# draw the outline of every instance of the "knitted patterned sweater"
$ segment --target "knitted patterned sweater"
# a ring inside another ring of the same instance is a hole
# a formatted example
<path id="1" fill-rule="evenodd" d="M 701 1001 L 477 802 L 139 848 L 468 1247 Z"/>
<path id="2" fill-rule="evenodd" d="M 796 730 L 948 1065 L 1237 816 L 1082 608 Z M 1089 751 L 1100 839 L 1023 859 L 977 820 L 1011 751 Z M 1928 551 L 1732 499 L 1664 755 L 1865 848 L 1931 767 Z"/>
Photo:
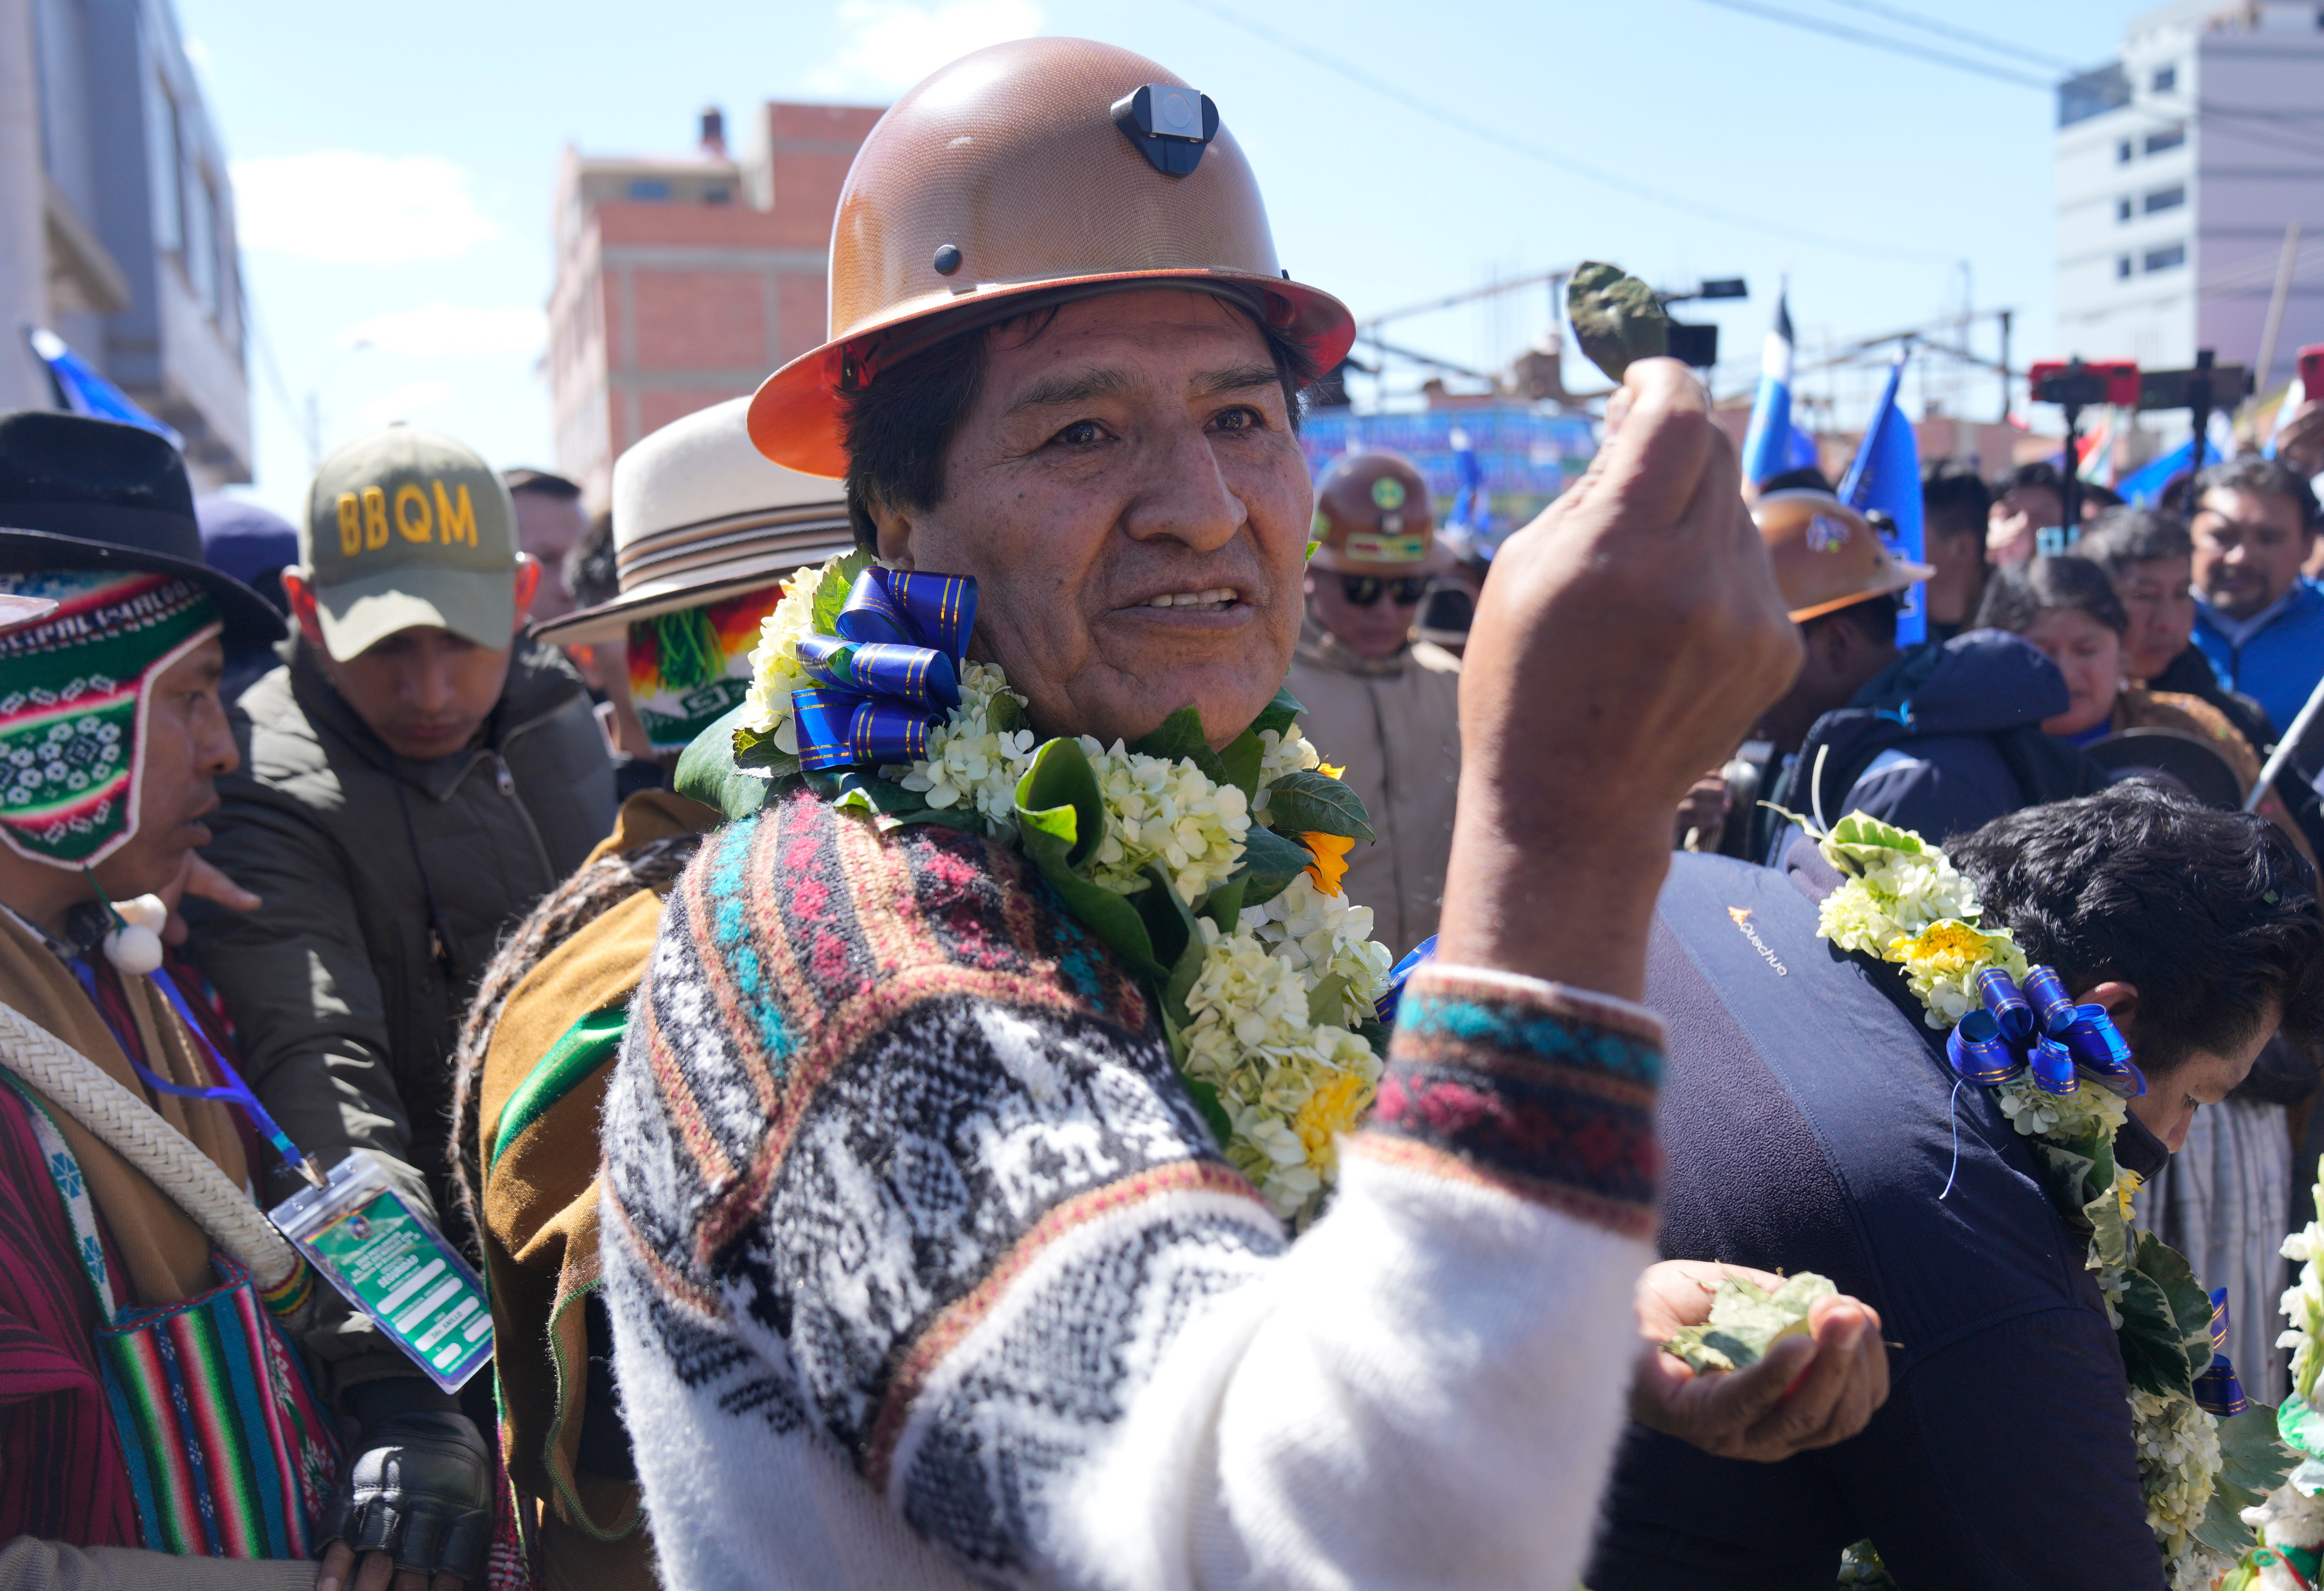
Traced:
<path id="1" fill-rule="evenodd" d="M 885 836 L 804 794 L 712 835 L 670 897 L 605 1108 L 604 1264 L 620 1389 L 667 1587 L 735 1586 L 1572 1586 L 1583 1559 L 1635 1351 L 1631 1288 L 1651 1256 L 1661 1026 L 1639 1007 L 1511 976 L 1437 966 L 1409 984 L 1374 1119 L 1344 1142 L 1336 1204 L 1295 1243 L 1217 1152 L 1139 986 L 1011 851 L 941 827 Z"/>

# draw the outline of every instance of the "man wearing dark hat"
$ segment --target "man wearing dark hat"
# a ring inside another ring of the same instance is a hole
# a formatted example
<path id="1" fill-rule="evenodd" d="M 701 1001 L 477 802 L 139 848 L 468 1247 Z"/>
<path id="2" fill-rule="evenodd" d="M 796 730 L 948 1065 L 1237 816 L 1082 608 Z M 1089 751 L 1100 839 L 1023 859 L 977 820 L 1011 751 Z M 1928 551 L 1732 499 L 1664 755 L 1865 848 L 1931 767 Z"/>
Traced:
<path id="1" fill-rule="evenodd" d="M 281 616 L 241 582 L 206 566 L 183 464 L 166 441 L 139 428 L 36 412 L 0 419 L 0 1004 L 78 1053 L 127 1094 L 156 1133 L 173 1129 L 236 1188 L 249 1181 L 254 1138 L 216 1097 L 187 1096 L 228 1082 L 216 1068 L 234 1042 L 174 990 L 199 987 L 190 971 L 167 959 L 153 932 L 188 889 L 244 911 L 263 906 L 194 856 L 239 754 L 217 691 L 226 645 L 259 645 L 282 634 Z M 193 1190 L 134 1168 L 107 1134 L 16 1074 L 30 1050 L 0 1053 L 0 1584 L 301 1588 L 318 1582 L 313 1563 L 280 1561 L 335 1541 L 322 1574 L 344 1585 L 355 1562 L 348 1542 L 384 1549 L 365 1567 L 382 1586 L 392 1564 L 480 1580 L 490 1498 L 486 1450 L 465 1418 L 325 1382 L 321 1392 L 357 1429 L 346 1473 L 385 1481 L 358 1506 L 350 1493 L 260 1544 L 238 1540 L 228 1560 L 187 1560 L 152 1549 L 173 1545 L 153 1500 L 149 1454 L 131 1451 L 118 1364 L 100 1367 L 98 1331 L 235 1286 L 190 1210 Z M 189 1480 L 201 1511 L 225 1500 L 201 1487 L 307 1470 L 320 1456 L 245 1430 L 252 1467 L 242 1480 L 198 1470 Z M 307 1346 L 337 1331 L 347 1311 L 334 1301 L 285 1316 Z M 374 1383 L 433 1390 L 404 1362 Z M 215 1374 L 231 1374 L 237 1361 L 213 1345 Z"/>
<path id="2" fill-rule="evenodd" d="M 245 772 L 224 782 L 214 856 L 223 870 L 267 899 L 261 913 L 205 918 L 197 953 L 245 1041 L 254 1086 L 287 1130 L 329 1162 L 352 1147 L 370 1150 L 432 1214 L 451 1213 L 445 1142 L 458 1017 L 501 933 L 575 866 L 612 825 L 613 780 L 604 744 L 578 678 L 554 651 L 517 638 L 540 567 L 519 554 L 508 492 L 480 458 L 452 439 L 400 425 L 352 442 L 325 460 L 312 486 L 298 567 L 284 576 L 299 633 L 288 662 L 249 689 L 236 708 Z M 402 1359 L 360 1318 L 329 1347 L 350 1382 Z"/>
<path id="3" fill-rule="evenodd" d="M 1377 936 L 1400 957 L 1435 932 L 1449 856 L 1461 763 L 1458 657 L 1413 634 L 1419 606 L 1440 561 L 1429 490 L 1415 465 L 1398 454 L 1373 450 L 1334 461 L 1317 483 L 1313 537 L 1319 544 L 1305 577 L 1306 615 L 1286 687 L 1303 703 L 1312 738 L 1346 758 L 1342 778 L 1363 800 L 1377 842 L 1357 844 L 1349 856 L 1343 887 L 1351 902 L 1372 909 Z"/>
<path id="4" fill-rule="evenodd" d="M 195 508 L 201 528 L 204 561 L 251 587 L 279 609 L 288 609 L 281 581 L 282 571 L 298 561 L 297 533 L 289 522 L 261 505 L 216 494 L 197 499 Z M 280 663 L 271 645 L 229 646 L 220 698 L 231 706 L 246 688 Z"/>
<path id="5" fill-rule="evenodd" d="M 1764 494 L 1752 506 L 1781 590 L 1806 645 L 1806 661 L 1790 689 L 1762 719 L 1760 730 L 1782 759 L 1769 800 L 1777 807 L 1832 821 L 1857 809 L 1940 841 L 2021 807 L 2096 791 L 2105 777 L 2077 748 L 2043 734 L 2039 726 L 2066 710 L 2068 692 L 2056 665 L 2024 639 L 1994 630 L 1976 630 L 1904 653 L 1895 644 L 1896 595 L 1932 571 L 1893 557 L 1863 516 L 1834 496 L 1807 490 Z M 1755 827 L 1753 856 L 1775 863 L 1795 831 L 1764 807 Z"/>

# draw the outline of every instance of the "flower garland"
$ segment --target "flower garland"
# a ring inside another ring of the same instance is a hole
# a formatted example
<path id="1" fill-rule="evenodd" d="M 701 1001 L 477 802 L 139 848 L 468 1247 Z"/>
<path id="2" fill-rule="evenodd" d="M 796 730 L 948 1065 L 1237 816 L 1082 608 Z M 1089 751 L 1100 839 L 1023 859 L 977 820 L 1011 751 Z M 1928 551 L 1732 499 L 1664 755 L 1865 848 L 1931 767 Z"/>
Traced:
<path id="1" fill-rule="evenodd" d="M 825 634 L 871 560 L 856 552 L 793 576 L 761 627 L 748 699 L 680 763 L 679 786 L 740 816 L 799 778 L 887 828 L 928 821 L 970 829 L 1024 851 L 1077 917 L 1123 956 L 1156 994 L 1176 1065 L 1227 1156 L 1278 1216 L 1296 1224 L 1313 1218 L 1336 1174 L 1336 1141 L 1370 1110 L 1386 1043 L 1374 1004 L 1387 991 L 1392 955 L 1371 937 L 1372 913 L 1339 893 L 1348 847 L 1372 837 L 1360 804 L 1296 728 L 1297 703 L 1284 694 L 1224 752 L 1213 752 L 1191 708 L 1133 745 L 1084 737 L 1037 743 L 1022 715 L 1027 705 L 996 665 L 962 661 L 957 704 L 929 726 L 920 757 L 827 778 L 802 771 L 797 694 L 817 688 L 800 646 Z"/>
<path id="2" fill-rule="evenodd" d="M 2129 1114 L 2121 1095 L 2095 1084 L 2056 1094 L 2041 1086 L 2031 1068 L 1996 1086 L 1997 1101 L 2019 1133 L 2035 1142 L 2035 1159 L 2056 1207 L 2088 1240 L 2087 1258 L 2123 1347 L 2146 1520 L 2159 1543 L 2172 1591 L 2211 1587 L 2251 1539 L 2241 1511 L 2274 1485 L 2288 1466 L 2276 1457 L 2273 1411 L 2259 1405 L 2222 1419 L 2199 1405 L 2193 1385 L 2212 1364 L 2211 1303 L 2183 1259 L 2151 1234 L 2135 1232 L 2127 1220 L 2138 1178 L 2114 1161 L 2113 1142 Z M 2028 977 L 2027 959 L 2007 930 L 1983 928 L 1974 889 L 1935 846 L 1857 812 L 1818 837 L 1822 855 L 1847 878 L 1819 907 L 1819 934 L 1838 946 L 1901 967 L 1931 1029 L 1950 1031 L 1984 1004 L 1976 980 L 1990 968 L 2007 973 L 2013 985 Z"/>
<path id="3" fill-rule="evenodd" d="M 2324 1276 L 2319 1276 L 2319 1263 L 2324 1263 L 2324 1220 L 2314 1219 L 2284 1240 L 2280 1253 L 2302 1265 L 2297 1281 L 2282 1297 L 2282 1311 L 2289 1322 L 2276 1346 L 2293 1349 L 2290 1367 L 2292 1392 L 2276 1415 L 2280 1438 L 2301 1456 L 2301 1465 L 2257 1505 L 2245 1510 L 2242 1518 L 2258 1535 L 2260 1545 L 2248 1551 L 2223 1584 L 2227 1591 L 2311 1591 L 2324 1577 L 2324 1416 L 2315 1405 L 2317 1382 L 2324 1369 Z M 2319 1163 L 2317 1208 L 2324 1211 L 2324 1162 Z"/>

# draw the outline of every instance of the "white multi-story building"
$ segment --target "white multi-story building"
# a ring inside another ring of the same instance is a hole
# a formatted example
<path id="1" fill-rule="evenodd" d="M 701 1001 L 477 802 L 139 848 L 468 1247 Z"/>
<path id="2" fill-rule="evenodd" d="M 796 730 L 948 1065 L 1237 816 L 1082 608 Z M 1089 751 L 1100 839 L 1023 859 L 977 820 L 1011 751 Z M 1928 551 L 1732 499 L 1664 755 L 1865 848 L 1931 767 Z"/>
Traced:
<path id="1" fill-rule="evenodd" d="M 2271 386 L 2291 375 L 2292 352 L 2301 344 L 2324 341 L 2324 5 L 2318 0 L 2178 0 L 2130 21 L 2118 60 L 2061 84 L 2058 93 L 2057 171 L 2058 347 L 2039 355 L 2135 360 L 2144 369 L 2191 366 L 2198 348 L 2212 348 L 2220 365 L 2261 365 L 2263 328 L 2290 224 L 2302 230 L 2296 266 L 2271 361 Z"/>

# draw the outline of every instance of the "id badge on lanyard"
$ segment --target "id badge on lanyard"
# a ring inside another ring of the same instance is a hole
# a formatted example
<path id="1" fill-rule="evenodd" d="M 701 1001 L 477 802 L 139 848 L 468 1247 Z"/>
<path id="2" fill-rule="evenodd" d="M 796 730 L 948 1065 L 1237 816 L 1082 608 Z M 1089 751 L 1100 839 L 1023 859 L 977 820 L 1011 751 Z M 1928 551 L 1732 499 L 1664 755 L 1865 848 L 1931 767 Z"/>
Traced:
<path id="1" fill-rule="evenodd" d="M 491 1359 L 493 1332 L 482 1281 L 429 1218 L 405 1202 L 375 1157 L 357 1149 L 332 1168 L 324 1187 L 303 1189 L 268 1212 L 270 1220 L 346 1298 L 370 1318 L 442 1390 L 454 1392 Z"/>

